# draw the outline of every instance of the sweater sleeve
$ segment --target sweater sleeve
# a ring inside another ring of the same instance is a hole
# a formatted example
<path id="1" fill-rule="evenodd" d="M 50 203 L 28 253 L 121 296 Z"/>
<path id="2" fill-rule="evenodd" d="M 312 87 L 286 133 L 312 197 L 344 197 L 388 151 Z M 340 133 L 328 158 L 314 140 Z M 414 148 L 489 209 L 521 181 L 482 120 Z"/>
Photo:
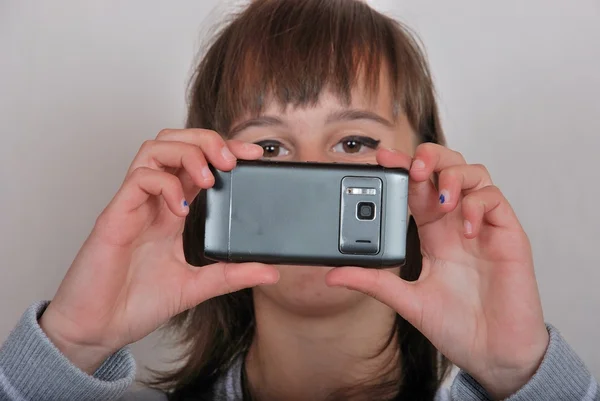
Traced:
<path id="1" fill-rule="evenodd" d="M 0 349 L 0 399 L 14 401 L 34 400 L 39 401 L 51 401 L 116 400 L 123 396 L 135 377 L 135 361 L 127 348 L 122 349 L 107 359 L 93 375 L 85 373 L 72 364 L 53 344 L 41 329 L 37 321 L 49 303 L 39 302 L 29 307 L 23 315 L 19 322 Z"/>
<path id="2" fill-rule="evenodd" d="M 548 329 L 550 336 L 550 342 L 545 356 L 538 370 L 526 385 L 505 401 L 600 401 L 600 394 L 597 381 L 591 374 L 582 361 L 556 329 L 548 324 Z M 452 386 L 451 393 L 451 399 L 457 401 L 491 401 L 492 399 L 486 391 L 469 375 L 462 370 L 457 376 Z"/>

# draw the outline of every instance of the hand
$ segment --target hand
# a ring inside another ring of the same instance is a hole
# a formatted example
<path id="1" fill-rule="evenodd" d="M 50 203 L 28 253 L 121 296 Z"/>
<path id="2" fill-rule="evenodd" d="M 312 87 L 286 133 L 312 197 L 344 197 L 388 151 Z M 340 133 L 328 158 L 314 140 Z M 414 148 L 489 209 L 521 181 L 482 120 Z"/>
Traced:
<path id="1" fill-rule="evenodd" d="M 53 299 L 41 317 L 40 324 L 50 339 L 73 363 L 86 372 L 93 373 L 106 358 L 121 348 L 146 336 L 175 315 L 215 296 L 253 286 L 273 283 L 278 280 L 278 272 L 274 267 L 260 264 L 218 264 L 194 268 L 186 263 L 182 247 L 182 235 L 185 218 L 189 211 L 188 201 L 193 200 L 200 190 L 212 187 L 214 178 L 208 168 L 207 161 L 220 170 L 229 171 L 236 165 L 236 158 L 255 159 L 261 157 L 263 151 L 260 146 L 233 141 L 226 142 L 215 132 L 204 130 L 165 130 L 155 140 L 144 143 L 134 160 L 119 191 L 99 217 L 90 235 L 80 250 Z"/>
<path id="2" fill-rule="evenodd" d="M 423 258 L 422 273 L 416 282 L 408 282 L 387 270 L 344 268 L 332 270 L 327 277 L 328 285 L 348 287 L 370 295 L 393 308 L 421 332 L 453 363 L 470 374 L 494 397 L 501 399 L 511 395 L 529 381 L 541 362 L 549 341 L 536 282 L 529 241 L 507 200 L 493 184 L 487 170 L 481 166 L 467 164 L 461 155 L 439 145 L 423 144 L 418 147 L 412 164 L 409 156 L 388 150 L 378 151 L 378 161 L 382 166 L 410 168 L 409 206 L 418 228 Z M 439 173 L 438 188 L 433 184 L 433 173 Z"/>

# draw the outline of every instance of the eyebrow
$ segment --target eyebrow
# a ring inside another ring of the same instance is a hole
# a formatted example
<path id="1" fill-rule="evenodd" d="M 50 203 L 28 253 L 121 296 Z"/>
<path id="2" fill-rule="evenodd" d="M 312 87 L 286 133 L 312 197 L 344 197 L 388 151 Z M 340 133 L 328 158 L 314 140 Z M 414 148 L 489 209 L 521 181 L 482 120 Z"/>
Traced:
<path id="1" fill-rule="evenodd" d="M 326 119 L 326 123 L 330 124 L 335 122 L 348 121 L 366 120 L 378 123 L 390 128 L 394 127 L 394 124 L 385 118 L 378 115 L 379 114 L 364 110 L 350 109 L 348 110 L 343 110 L 330 113 Z M 231 129 L 228 135 L 229 138 L 233 138 L 242 131 L 252 127 L 262 127 L 285 126 L 286 124 L 283 120 L 277 117 L 265 115 L 247 120 L 243 122 Z"/>
<path id="2" fill-rule="evenodd" d="M 243 122 L 236 126 L 230 131 L 228 136 L 231 138 L 233 137 L 242 131 L 252 127 L 282 126 L 286 125 L 282 120 L 276 117 L 270 116 L 261 116 L 259 117 L 250 119 Z"/>
<path id="3" fill-rule="evenodd" d="M 380 116 L 377 114 L 369 111 L 363 110 L 350 109 L 331 113 L 327 118 L 326 122 L 329 123 L 343 121 L 347 121 L 366 120 L 375 122 L 383 125 L 390 128 L 394 127 L 393 123 L 385 118 Z"/>

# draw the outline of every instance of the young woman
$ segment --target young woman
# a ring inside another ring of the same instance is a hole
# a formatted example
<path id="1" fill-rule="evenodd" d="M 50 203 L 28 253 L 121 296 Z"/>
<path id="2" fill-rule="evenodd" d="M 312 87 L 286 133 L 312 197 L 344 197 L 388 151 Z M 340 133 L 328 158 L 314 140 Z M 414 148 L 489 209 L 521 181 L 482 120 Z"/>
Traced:
<path id="1" fill-rule="evenodd" d="M 596 381 L 553 326 L 545 324 L 537 288 L 529 241 L 512 209 L 483 166 L 468 164 L 460 154 L 444 147 L 428 64 L 412 36 L 399 24 L 355 0 L 257 0 L 218 33 L 198 67 L 192 84 L 187 129 L 162 131 L 156 138 L 143 144 L 115 197 L 102 213 L 51 302 L 38 302 L 29 308 L 0 351 L 0 396 L 12 400 L 339 400 L 600 400 Z M 237 159 L 261 159 L 370 163 L 410 169 L 408 260 L 405 266 L 383 270 L 250 264 L 212 264 L 202 258 L 202 191 L 215 183 L 207 163 L 225 171 L 235 168 Z M 176 370 L 157 373 L 149 388 L 137 393 L 126 391 L 134 377 L 134 361 L 126 347 L 170 321 L 186 349 Z M 451 361 L 461 369 L 450 391 L 440 387 Z"/>

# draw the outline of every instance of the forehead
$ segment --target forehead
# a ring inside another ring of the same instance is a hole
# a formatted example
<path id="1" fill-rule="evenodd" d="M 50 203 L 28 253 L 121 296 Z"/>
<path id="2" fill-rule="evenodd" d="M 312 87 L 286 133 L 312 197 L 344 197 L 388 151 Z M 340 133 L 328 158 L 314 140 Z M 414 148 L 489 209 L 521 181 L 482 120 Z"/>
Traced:
<path id="1" fill-rule="evenodd" d="M 275 104 L 280 109 L 321 107 L 324 100 L 332 95 L 340 107 L 376 110 L 394 118 L 404 111 L 412 121 L 423 103 L 415 99 L 415 91 L 422 87 L 420 54 L 400 25 L 360 2 L 287 1 L 275 2 L 265 0 L 255 2 L 222 31 L 209 50 L 197 71 L 197 79 L 192 91 L 194 98 L 190 106 L 202 126 L 227 134 L 234 122 L 246 116 L 258 117 Z"/>
<path id="2" fill-rule="evenodd" d="M 324 117 L 334 112 L 349 110 L 356 112 L 368 112 L 380 117 L 387 122 L 395 124 L 402 113 L 390 87 L 391 85 L 388 69 L 383 65 L 377 77 L 377 85 L 373 85 L 371 78 L 362 73 L 358 76 L 355 85 L 348 89 L 348 94 L 340 93 L 339 89 L 330 85 L 324 86 L 313 101 L 303 103 L 290 101 L 284 102 L 272 90 L 263 97 L 263 103 L 261 109 L 254 109 L 248 108 L 235 117 L 230 127 L 234 127 L 242 121 L 264 115 L 289 115 L 297 110 L 308 111 L 314 116 L 320 114 Z"/>

